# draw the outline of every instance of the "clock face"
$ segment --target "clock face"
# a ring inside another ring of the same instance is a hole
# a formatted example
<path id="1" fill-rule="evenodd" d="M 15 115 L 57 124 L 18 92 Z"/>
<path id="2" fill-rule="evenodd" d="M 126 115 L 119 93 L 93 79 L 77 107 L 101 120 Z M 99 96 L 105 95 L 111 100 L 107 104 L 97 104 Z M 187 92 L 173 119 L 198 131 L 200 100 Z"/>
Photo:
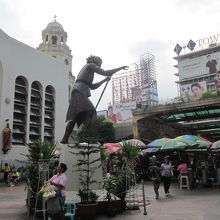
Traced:
<path id="1" fill-rule="evenodd" d="M 65 64 L 68 65 L 69 63 L 68 59 L 65 59 Z"/>

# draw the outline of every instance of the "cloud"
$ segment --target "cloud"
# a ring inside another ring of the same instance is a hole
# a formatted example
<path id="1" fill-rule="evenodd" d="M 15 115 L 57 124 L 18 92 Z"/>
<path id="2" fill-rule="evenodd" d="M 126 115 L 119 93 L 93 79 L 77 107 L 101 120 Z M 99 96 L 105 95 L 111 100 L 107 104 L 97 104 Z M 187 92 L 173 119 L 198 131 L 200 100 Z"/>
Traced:
<path id="1" fill-rule="evenodd" d="M 0 1 L 0 6 L 1 10 L 0 17 L 0 28 L 5 32 L 10 35 L 14 35 L 16 33 L 14 32 L 19 32 L 20 25 L 19 22 L 19 16 L 15 13 L 13 13 L 13 11 L 8 2 L 2 1 Z"/>
<path id="2" fill-rule="evenodd" d="M 135 56 L 138 57 L 142 54 L 147 52 L 151 53 L 155 55 L 161 55 L 161 53 L 165 53 L 169 47 L 170 45 L 166 42 L 160 39 L 155 39 L 151 38 L 144 41 L 141 41 L 137 42 L 131 46 L 130 51 L 129 51 L 131 56 Z"/>

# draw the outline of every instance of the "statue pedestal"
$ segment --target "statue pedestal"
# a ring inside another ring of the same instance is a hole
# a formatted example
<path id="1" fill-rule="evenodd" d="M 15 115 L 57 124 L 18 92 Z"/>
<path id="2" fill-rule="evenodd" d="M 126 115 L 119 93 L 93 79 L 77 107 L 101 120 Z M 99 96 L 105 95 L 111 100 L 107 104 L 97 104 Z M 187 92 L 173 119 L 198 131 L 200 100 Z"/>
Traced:
<path id="1" fill-rule="evenodd" d="M 79 181 L 80 172 L 75 170 L 79 169 L 78 168 L 78 166 L 74 166 L 77 164 L 77 160 L 79 159 L 83 159 L 84 158 L 80 155 L 73 154 L 73 152 L 78 154 L 79 150 L 80 149 L 76 149 L 75 146 L 78 142 L 77 136 L 77 132 L 78 131 L 74 130 L 69 140 L 69 144 L 62 145 L 61 149 L 60 160 L 58 160 L 62 163 L 65 163 L 67 166 L 67 170 L 65 173 L 67 177 L 67 185 L 66 190 L 69 191 L 78 191 L 81 186 L 80 182 Z M 95 184 L 92 184 L 90 188 L 93 190 L 101 189 L 102 185 L 103 178 L 103 174 L 102 167 L 96 169 L 95 173 L 93 175 L 93 179 L 99 183 Z M 98 154 L 91 154 L 90 156 L 91 160 L 94 160 L 99 158 L 100 157 L 100 153 L 96 153 Z M 91 167 L 96 166 L 97 166 L 102 162 L 100 161 L 97 162 L 91 165 Z"/>

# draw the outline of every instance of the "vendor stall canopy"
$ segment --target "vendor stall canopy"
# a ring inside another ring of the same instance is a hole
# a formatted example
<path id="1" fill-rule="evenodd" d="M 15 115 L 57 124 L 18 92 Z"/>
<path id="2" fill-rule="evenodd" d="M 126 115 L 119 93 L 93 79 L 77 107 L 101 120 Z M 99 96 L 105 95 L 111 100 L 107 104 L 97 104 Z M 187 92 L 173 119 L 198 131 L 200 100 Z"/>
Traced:
<path id="1" fill-rule="evenodd" d="M 185 133 L 196 135 L 200 134 L 202 136 L 213 142 L 219 140 L 220 140 L 220 96 L 217 97 L 204 99 L 197 101 L 185 103 L 177 103 L 165 105 L 160 105 L 146 108 L 141 111 L 134 112 L 134 116 L 138 116 L 140 120 L 146 120 L 146 124 L 149 119 L 171 125 L 176 128 L 183 131 L 182 134 L 187 134 Z"/>
<path id="2" fill-rule="evenodd" d="M 160 118 L 167 121 L 168 122 L 175 122 L 193 131 L 193 133 L 202 134 L 207 137 L 212 137 L 212 139 L 216 139 L 216 140 L 220 139 L 220 108 L 215 107 L 214 109 L 207 107 L 203 106 L 205 107 L 186 109 L 182 109 L 182 110 L 178 112 L 172 112 L 169 114 L 160 116 Z"/>

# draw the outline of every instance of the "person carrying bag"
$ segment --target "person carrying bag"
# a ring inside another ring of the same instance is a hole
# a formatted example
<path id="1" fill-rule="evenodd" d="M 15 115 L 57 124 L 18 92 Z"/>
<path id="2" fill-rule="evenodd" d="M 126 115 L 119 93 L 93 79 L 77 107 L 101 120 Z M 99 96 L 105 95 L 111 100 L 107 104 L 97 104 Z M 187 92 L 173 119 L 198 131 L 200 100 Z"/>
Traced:
<path id="1" fill-rule="evenodd" d="M 53 186 L 56 193 L 52 198 L 50 197 L 48 197 L 47 202 L 47 210 L 49 215 L 52 219 L 53 220 L 63 220 L 65 219 L 64 210 L 64 206 L 66 195 L 65 189 L 67 182 L 67 178 L 65 174 L 64 174 L 67 169 L 67 168 L 66 164 L 62 163 L 60 163 L 60 165 L 56 168 L 57 170 L 57 174 L 55 175 L 49 180 L 45 183 L 48 184 L 48 183 L 52 186 Z"/>

